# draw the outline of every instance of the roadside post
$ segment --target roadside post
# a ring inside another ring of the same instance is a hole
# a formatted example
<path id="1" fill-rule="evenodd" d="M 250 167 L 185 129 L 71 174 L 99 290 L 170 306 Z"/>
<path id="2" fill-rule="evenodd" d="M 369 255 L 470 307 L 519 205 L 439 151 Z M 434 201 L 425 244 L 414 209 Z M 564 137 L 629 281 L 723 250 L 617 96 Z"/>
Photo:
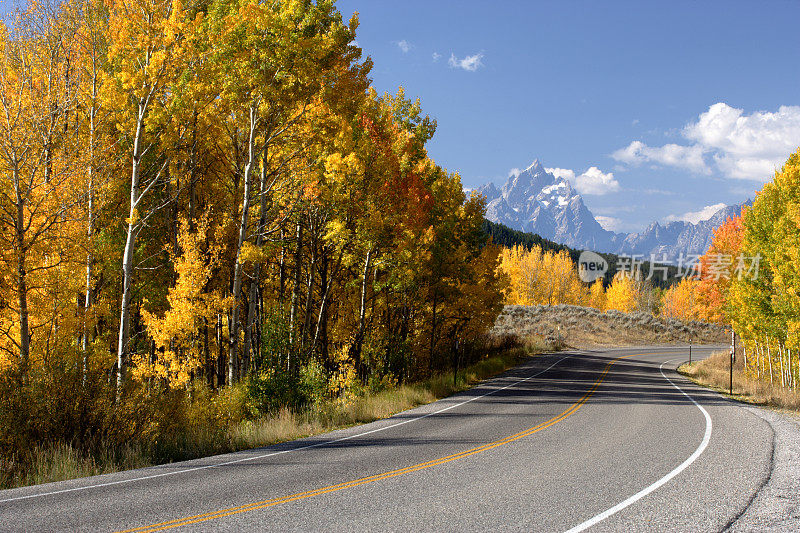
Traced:
<path id="1" fill-rule="evenodd" d="M 692 363 L 692 339 L 690 336 L 689 351 L 689 365 L 693 364 Z"/>
<path id="2" fill-rule="evenodd" d="M 733 368 L 735 357 L 735 353 L 736 341 L 735 332 L 731 326 L 731 331 L 732 335 L 731 337 L 730 360 L 730 364 L 729 387 L 729 394 L 732 395 L 733 370 Z"/>

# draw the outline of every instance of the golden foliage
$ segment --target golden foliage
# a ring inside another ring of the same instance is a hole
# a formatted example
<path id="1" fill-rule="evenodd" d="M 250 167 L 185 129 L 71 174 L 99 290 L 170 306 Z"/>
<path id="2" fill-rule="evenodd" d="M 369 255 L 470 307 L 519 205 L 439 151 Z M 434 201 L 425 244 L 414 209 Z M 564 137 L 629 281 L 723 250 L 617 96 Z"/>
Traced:
<path id="1" fill-rule="evenodd" d="M 519 245 L 502 250 L 500 270 L 510 278 L 510 287 L 506 294 L 506 303 L 513 305 L 537 305 L 582 304 L 588 300 L 588 294 L 586 288 L 579 278 L 577 268 L 565 251 L 555 253 L 542 251 L 541 247 L 535 246 L 528 250 Z"/>
<path id="2" fill-rule="evenodd" d="M 614 277 L 611 285 L 606 292 L 605 310 L 615 310 L 627 313 L 636 310 L 639 297 L 636 282 L 631 276 L 624 273 L 617 273 Z"/>

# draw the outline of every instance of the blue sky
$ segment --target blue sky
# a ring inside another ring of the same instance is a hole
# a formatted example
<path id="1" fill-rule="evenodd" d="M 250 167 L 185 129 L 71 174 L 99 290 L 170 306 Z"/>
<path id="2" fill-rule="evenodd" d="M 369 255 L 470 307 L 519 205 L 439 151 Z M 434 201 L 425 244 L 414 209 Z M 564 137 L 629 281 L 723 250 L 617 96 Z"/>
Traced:
<path id="1" fill-rule="evenodd" d="M 502 183 L 514 168 L 525 168 L 535 157 L 577 182 L 587 204 L 607 227 L 627 231 L 641 229 L 653 220 L 698 219 L 709 205 L 740 203 L 752 195 L 800 143 L 800 31 L 800 2 L 779 2 L 532 2 L 339 0 L 338 7 L 347 18 L 356 10 L 360 13 L 359 44 L 376 63 L 372 75 L 377 90 L 395 92 L 401 84 L 409 96 L 421 98 L 424 110 L 440 124 L 428 152 L 441 166 L 460 173 L 466 188 L 491 181 Z"/>
<path id="2" fill-rule="evenodd" d="M 513 169 L 525 168 L 535 158 L 573 181 L 594 213 L 607 228 L 623 231 L 640 230 L 654 220 L 698 219 L 713 212 L 716 205 L 739 203 L 749 198 L 800 143 L 800 32 L 796 31 L 800 13 L 799 1 L 649 2 L 552 1 L 340 0 L 337 6 L 347 19 L 356 10 L 360 13 L 359 44 L 375 61 L 372 79 L 377 90 L 395 92 L 401 84 L 408 96 L 421 98 L 425 112 L 438 120 L 438 132 L 429 145 L 429 154 L 442 166 L 459 173 L 468 189 L 490 181 L 501 184 Z M 0 0 L 0 13 L 9 10 L 12 0 Z"/>

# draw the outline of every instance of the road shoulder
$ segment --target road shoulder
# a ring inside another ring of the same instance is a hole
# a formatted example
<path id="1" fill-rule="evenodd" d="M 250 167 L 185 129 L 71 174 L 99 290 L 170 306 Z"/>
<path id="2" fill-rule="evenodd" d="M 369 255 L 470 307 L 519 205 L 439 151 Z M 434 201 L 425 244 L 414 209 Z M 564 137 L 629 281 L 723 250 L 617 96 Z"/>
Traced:
<path id="1" fill-rule="evenodd" d="M 768 480 L 758 492 L 746 510 L 727 530 L 733 532 L 800 531 L 800 462 L 800 423 L 796 417 L 772 410 L 749 406 L 742 407 L 769 423 L 774 433 L 772 468 Z"/>

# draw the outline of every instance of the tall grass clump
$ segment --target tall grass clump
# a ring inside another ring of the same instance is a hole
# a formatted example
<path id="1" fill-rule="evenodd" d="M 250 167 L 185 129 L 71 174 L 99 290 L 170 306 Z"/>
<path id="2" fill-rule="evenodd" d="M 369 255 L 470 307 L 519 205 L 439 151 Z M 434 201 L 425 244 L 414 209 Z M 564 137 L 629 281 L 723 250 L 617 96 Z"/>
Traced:
<path id="1" fill-rule="evenodd" d="M 749 403 L 778 408 L 794 410 L 800 410 L 800 392 L 782 388 L 777 380 L 772 384 L 767 380 L 759 379 L 744 368 L 744 359 L 739 351 L 733 369 L 733 398 Z M 682 365 L 678 370 L 693 381 L 722 393 L 729 394 L 730 378 L 730 355 L 728 351 L 719 351 L 704 360 Z"/>

